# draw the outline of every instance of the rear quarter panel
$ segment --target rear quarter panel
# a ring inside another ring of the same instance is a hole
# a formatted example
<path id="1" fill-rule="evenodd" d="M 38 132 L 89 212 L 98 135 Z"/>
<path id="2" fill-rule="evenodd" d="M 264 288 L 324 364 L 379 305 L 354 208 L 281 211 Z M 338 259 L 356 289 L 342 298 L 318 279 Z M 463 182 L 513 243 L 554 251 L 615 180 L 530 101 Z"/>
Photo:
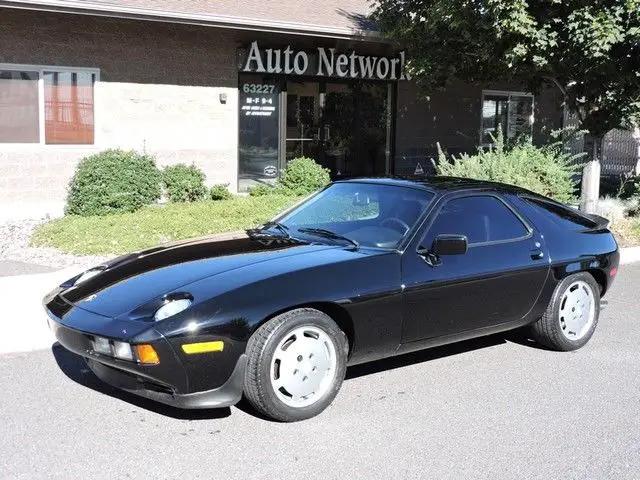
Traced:
<path id="1" fill-rule="evenodd" d="M 582 271 L 590 272 L 602 287 L 602 296 L 606 293 L 610 287 L 613 280 L 611 273 L 615 273 L 619 263 L 619 252 L 617 243 L 614 236 L 608 229 L 601 226 L 569 228 L 556 222 L 552 216 L 519 196 L 513 195 L 509 199 L 541 232 L 549 252 L 551 268 L 553 274 L 549 279 L 554 283 L 547 286 L 545 294 L 545 306 L 550 299 L 556 284 L 565 277 L 574 273 Z"/>

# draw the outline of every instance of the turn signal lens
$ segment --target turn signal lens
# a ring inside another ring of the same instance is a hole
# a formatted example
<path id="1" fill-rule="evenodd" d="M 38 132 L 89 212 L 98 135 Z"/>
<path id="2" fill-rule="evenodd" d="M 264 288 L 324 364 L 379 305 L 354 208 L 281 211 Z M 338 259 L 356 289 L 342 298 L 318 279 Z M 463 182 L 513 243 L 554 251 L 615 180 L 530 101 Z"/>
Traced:
<path id="1" fill-rule="evenodd" d="M 224 341 L 212 341 L 210 342 L 206 342 L 186 344 L 182 344 L 182 350 L 187 354 L 194 354 L 212 352 L 216 352 L 223 351 L 224 347 Z"/>
<path id="2" fill-rule="evenodd" d="M 156 365 L 160 363 L 159 357 L 156 351 L 151 345 L 147 344 L 141 344 L 135 346 L 137 357 L 139 363 Z"/>
<path id="3" fill-rule="evenodd" d="M 616 267 L 612 268 L 611 269 L 609 272 L 609 276 L 613 278 L 614 277 L 616 276 L 618 272 L 618 268 Z"/>

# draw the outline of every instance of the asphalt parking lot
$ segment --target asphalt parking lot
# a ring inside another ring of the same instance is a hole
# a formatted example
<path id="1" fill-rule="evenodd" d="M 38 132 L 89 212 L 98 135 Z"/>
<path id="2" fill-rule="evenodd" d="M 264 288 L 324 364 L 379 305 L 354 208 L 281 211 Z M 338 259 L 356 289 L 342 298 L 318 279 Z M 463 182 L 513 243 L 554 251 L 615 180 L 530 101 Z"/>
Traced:
<path id="1" fill-rule="evenodd" d="M 4 260 L 0 260 L 0 277 L 9 276 L 31 274 L 44 273 L 54 271 L 55 269 L 45 266 L 34 264 L 17 261 Z"/>
<path id="2" fill-rule="evenodd" d="M 100 383 L 78 358 L 55 345 L 49 350 L 0 355 L 0 479 L 36 479 L 45 478 L 88 479 L 154 478 L 161 479 L 362 479 L 487 478 L 640 479 L 640 264 L 622 266 L 592 342 L 579 352 L 557 353 L 543 350 L 514 335 L 491 337 L 349 369 L 344 387 L 333 405 L 319 417 L 297 424 L 278 424 L 257 417 L 245 406 L 192 413 L 171 409 L 118 392 Z"/>

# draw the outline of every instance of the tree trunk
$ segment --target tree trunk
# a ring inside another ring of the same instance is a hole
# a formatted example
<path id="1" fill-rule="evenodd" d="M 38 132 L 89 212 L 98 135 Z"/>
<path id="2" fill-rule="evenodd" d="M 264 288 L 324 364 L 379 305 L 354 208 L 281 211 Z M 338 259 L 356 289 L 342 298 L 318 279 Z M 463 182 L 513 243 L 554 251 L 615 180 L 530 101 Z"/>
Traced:
<path id="1" fill-rule="evenodd" d="M 590 151 L 590 157 L 589 161 L 585 166 L 583 170 L 580 209 L 588 213 L 596 213 L 599 194 L 601 165 L 600 160 L 602 156 L 602 151 L 604 136 L 592 137 L 594 136 L 585 136 L 585 150 Z"/>

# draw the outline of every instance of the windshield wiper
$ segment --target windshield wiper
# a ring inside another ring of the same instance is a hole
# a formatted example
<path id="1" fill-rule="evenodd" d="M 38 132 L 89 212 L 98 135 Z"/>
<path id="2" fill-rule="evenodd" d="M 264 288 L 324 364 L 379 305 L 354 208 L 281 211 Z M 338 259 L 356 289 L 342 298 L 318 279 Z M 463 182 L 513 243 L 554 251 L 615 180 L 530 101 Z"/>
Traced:
<path id="1" fill-rule="evenodd" d="M 354 245 L 356 249 L 359 249 L 360 245 L 356 240 L 352 239 L 330 230 L 319 228 L 301 228 L 297 231 L 304 233 L 309 233 L 328 238 L 346 241 Z"/>
<path id="2" fill-rule="evenodd" d="M 267 228 L 274 227 L 284 234 L 284 235 L 287 239 L 291 239 L 291 235 L 289 232 L 289 227 L 279 222 L 275 221 L 271 221 L 264 224 L 264 228 Z"/>

